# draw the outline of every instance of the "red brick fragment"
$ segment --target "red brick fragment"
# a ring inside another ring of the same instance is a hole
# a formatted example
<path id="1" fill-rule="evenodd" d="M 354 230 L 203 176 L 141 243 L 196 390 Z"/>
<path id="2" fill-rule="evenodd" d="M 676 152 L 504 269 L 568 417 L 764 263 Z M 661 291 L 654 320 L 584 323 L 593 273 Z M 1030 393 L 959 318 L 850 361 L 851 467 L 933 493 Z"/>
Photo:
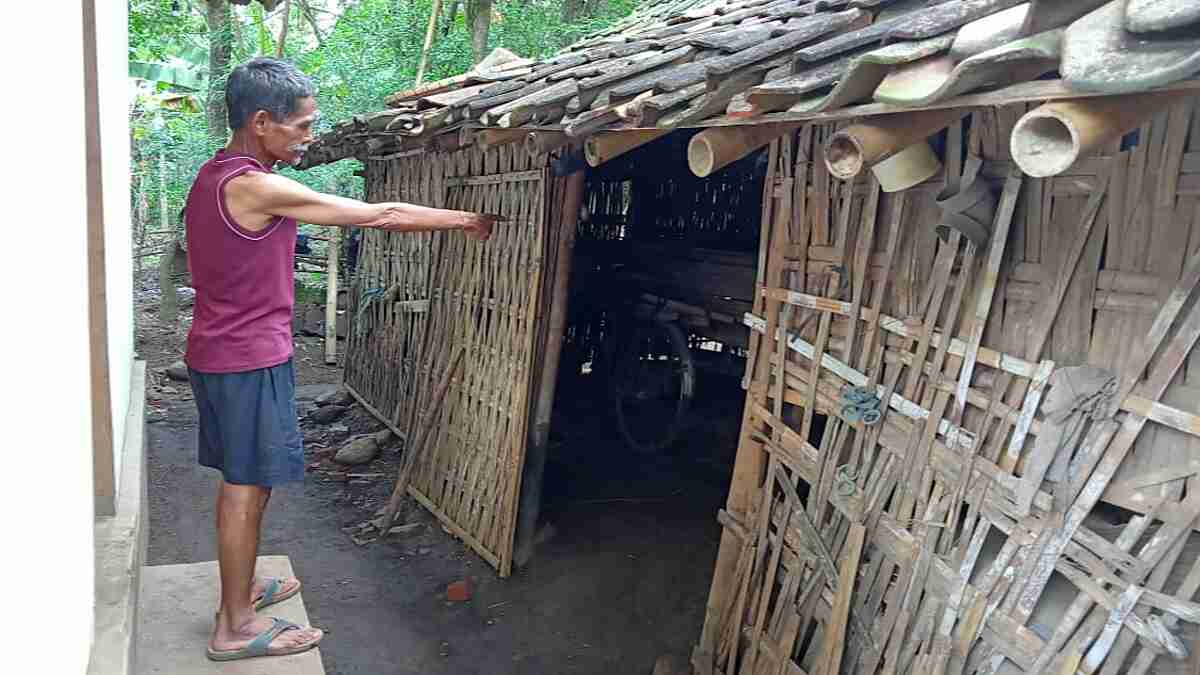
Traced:
<path id="1" fill-rule="evenodd" d="M 472 591 L 470 582 L 467 578 L 448 585 L 446 590 L 447 600 L 451 602 L 465 602 L 470 600 Z"/>

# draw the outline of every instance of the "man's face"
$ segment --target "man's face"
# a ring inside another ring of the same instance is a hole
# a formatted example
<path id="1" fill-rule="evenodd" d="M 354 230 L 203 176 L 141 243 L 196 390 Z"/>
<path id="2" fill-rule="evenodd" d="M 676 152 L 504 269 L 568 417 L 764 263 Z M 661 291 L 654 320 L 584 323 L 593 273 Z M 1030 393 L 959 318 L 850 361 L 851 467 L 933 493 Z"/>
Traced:
<path id="1" fill-rule="evenodd" d="M 260 127 L 264 145 L 275 160 L 294 165 L 299 163 L 307 147 L 314 140 L 313 127 L 319 116 L 314 97 L 306 97 L 297 100 L 297 109 L 281 121 L 276 122 L 263 112 L 264 122 Z"/>

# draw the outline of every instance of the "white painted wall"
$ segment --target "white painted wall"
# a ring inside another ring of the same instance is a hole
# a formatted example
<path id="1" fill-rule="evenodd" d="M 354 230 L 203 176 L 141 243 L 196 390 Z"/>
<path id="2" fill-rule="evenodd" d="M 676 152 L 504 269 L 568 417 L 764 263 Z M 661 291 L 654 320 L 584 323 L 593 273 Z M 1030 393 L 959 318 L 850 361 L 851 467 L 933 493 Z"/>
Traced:
<path id="1" fill-rule="evenodd" d="M 129 403 L 134 341 L 132 281 L 132 233 L 129 190 L 130 182 L 128 55 L 128 3 L 97 0 L 97 60 L 102 151 L 105 226 L 107 318 L 115 473 L 119 490 L 121 452 Z"/>
<path id="2" fill-rule="evenodd" d="M 88 333 L 82 20 L 79 2 L 12 4 L 0 24 L 0 62 L 5 63 L 5 103 L 0 108 L 0 128 L 6 129 L 0 187 L 3 199 L 5 257 L 0 269 L 0 311 L 4 317 L 0 343 L 3 355 L 3 430 L 4 470 L 0 472 L 0 531 L 4 531 L 6 555 L 0 557 L 0 591 L 5 599 L 4 644 L 21 646 L 4 652 L 4 672 L 82 673 L 86 670 L 93 631 L 94 564 L 93 557 L 93 501 Z M 125 3 L 97 2 L 101 8 Z M 55 602 L 46 602 L 50 587 Z"/>

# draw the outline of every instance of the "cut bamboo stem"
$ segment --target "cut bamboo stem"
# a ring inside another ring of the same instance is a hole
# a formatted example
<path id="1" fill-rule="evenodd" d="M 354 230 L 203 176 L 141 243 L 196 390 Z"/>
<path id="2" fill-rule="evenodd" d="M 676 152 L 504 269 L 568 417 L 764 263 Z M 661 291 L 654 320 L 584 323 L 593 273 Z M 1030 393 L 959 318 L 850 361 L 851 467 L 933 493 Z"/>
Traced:
<path id="1" fill-rule="evenodd" d="M 1181 98 L 1181 93 L 1134 94 L 1136 95 L 1101 97 L 1047 103 L 1023 115 L 1014 126 L 1010 139 L 1010 146 L 1013 159 L 1026 174 L 1036 177 L 1054 176 L 1071 167 L 1080 157 L 1138 127 L 1146 120 Z"/>
<path id="2" fill-rule="evenodd" d="M 692 138 L 688 146 L 687 156 L 690 169 L 698 177 L 705 177 L 765 146 L 777 138 L 794 132 L 801 127 L 803 123 L 796 122 L 790 123 L 714 128 L 703 131 Z"/>
<path id="3" fill-rule="evenodd" d="M 629 151 L 646 144 L 668 133 L 670 130 L 629 130 L 600 133 L 588 138 L 585 144 L 585 154 L 588 164 L 593 167 L 597 167 Z"/>
<path id="4" fill-rule="evenodd" d="M 527 152 L 531 155 L 535 156 L 548 153 L 566 145 L 570 140 L 566 133 L 553 131 L 530 131 L 526 137 L 525 142 Z"/>
<path id="5" fill-rule="evenodd" d="M 957 121 L 969 113 L 970 109 L 956 108 L 884 115 L 844 128 L 832 136 L 825 147 L 825 161 L 829 171 L 840 179 L 847 180 L 917 142 L 922 140 Z"/>

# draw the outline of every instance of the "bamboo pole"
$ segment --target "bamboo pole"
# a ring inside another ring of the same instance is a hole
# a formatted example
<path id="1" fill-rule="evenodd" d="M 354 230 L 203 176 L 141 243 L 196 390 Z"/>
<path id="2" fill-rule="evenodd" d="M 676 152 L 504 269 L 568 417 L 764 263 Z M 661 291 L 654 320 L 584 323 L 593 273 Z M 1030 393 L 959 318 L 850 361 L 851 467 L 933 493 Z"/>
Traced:
<path id="1" fill-rule="evenodd" d="M 524 140 L 528 132 L 520 129 L 484 129 L 474 132 L 474 140 L 479 146 L 485 150 L 502 145 Z"/>
<path id="2" fill-rule="evenodd" d="M 703 178 L 765 146 L 777 138 L 795 131 L 804 124 L 800 122 L 707 129 L 693 137 L 689 143 L 687 153 L 689 166 L 694 175 Z"/>
<path id="3" fill-rule="evenodd" d="M 422 83 L 428 63 L 428 58 L 431 50 L 433 38 L 436 28 L 438 18 L 441 12 L 442 0 L 433 0 L 426 32 L 419 60 L 415 79 L 414 86 L 418 86 Z"/>
<path id="4" fill-rule="evenodd" d="M 337 361 L 337 325 L 339 241 L 340 230 L 333 228 L 326 244 L 327 248 L 327 286 L 325 316 L 325 352 L 324 356 L 326 364 L 335 365 Z"/>
<path id="5" fill-rule="evenodd" d="M 579 214 L 584 195 L 586 171 L 577 171 L 567 177 L 562 207 L 562 230 L 559 235 L 553 282 L 552 298 L 547 320 L 546 345 L 533 417 L 533 422 L 525 459 L 525 475 L 521 484 L 514 562 L 520 567 L 526 563 L 532 555 L 537 523 L 540 512 L 542 486 L 550 425 L 561 358 L 561 353 L 567 318 L 570 279 Z"/>
<path id="6" fill-rule="evenodd" d="M 948 126 L 970 113 L 969 108 L 941 109 L 878 116 L 842 129 L 832 136 L 825 147 L 825 163 L 831 173 L 844 181 L 852 178 L 862 172 L 864 168 L 876 165 L 902 150 Z"/>
<path id="7" fill-rule="evenodd" d="M 463 360 L 464 351 L 462 347 L 456 347 L 441 381 L 422 417 L 420 424 L 416 431 L 411 445 L 406 446 L 403 461 L 392 493 L 381 519 L 380 536 L 384 536 L 390 531 L 396 517 L 404 505 L 411 476 L 419 455 L 423 452 L 433 427 L 439 418 L 439 413 L 449 388 Z"/>
<path id="8" fill-rule="evenodd" d="M 1060 174 L 1074 164 L 1080 157 L 1138 127 L 1146 120 L 1186 95 L 1181 92 L 1164 92 L 1090 98 L 1046 103 L 1022 116 L 1014 126 L 1010 139 L 1010 146 L 1013 159 L 1026 174 L 1036 177 L 1046 177 Z"/>
<path id="9" fill-rule="evenodd" d="M 670 130 L 627 130 L 599 133 L 588 138 L 585 143 L 585 154 L 588 164 L 593 167 L 597 167 L 627 152 L 650 142 L 668 133 Z"/>

